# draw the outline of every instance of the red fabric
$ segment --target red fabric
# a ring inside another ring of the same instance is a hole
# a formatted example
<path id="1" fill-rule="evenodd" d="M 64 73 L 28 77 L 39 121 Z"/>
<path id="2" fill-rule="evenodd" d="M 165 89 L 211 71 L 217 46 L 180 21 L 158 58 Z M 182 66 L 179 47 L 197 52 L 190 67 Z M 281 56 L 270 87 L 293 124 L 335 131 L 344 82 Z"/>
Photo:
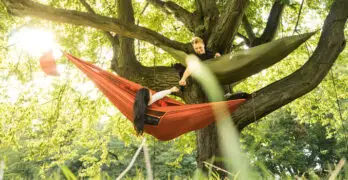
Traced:
<path id="1" fill-rule="evenodd" d="M 158 100 L 158 104 L 162 107 L 167 107 L 168 105 L 166 102 L 162 100 Z"/>
<path id="2" fill-rule="evenodd" d="M 149 114 L 160 118 L 159 125 L 145 125 L 145 132 L 152 135 L 158 139 L 164 141 L 173 139 L 181 135 L 191 131 L 203 128 L 215 121 L 214 111 L 212 109 L 213 105 L 217 107 L 216 109 L 221 109 L 220 106 L 227 105 L 230 112 L 233 112 L 239 105 L 245 101 L 245 99 L 241 99 L 228 101 L 208 103 L 198 104 L 189 104 L 187 105 L 167 97 L 165 97 L 158 103 L 154 103 L 148 108 Z M 88 62 L 79 59 L 69 54 L 65 54 L 65 56 L 90 78 L 109 100 L 131 121 L 133 121 L 133 107 L 136 91 L 143 87 L 140 85 L 104 70 Z M 53 56 L 50 60 L 54 61 Z M 161 103 L 162 100 L 165 103 Z"/>
<path id="3" fill-rule="evenodd" d="M 60 74 L 57 72 L 56 63 L 53 59 L 53 55 L 51 51 L 46 53 L 41 57 L 40 58 L 40 65 L 42 69 L 43 69 L 46 74 L 54 76 L 56 76 Z"/>

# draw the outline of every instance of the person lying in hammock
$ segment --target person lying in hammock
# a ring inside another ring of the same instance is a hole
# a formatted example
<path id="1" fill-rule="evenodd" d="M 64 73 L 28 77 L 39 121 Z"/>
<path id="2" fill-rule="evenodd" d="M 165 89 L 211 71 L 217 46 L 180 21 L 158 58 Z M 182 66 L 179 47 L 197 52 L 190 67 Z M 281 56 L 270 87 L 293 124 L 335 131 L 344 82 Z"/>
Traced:
<path id="1" fill-rule="evenodd" d="M 157 101 L 174 92 L 178 92 L 180 90 L 175 86 L 170 89 L 164 90 L 156 93 L 152 95 L 149 90 L 150 89 L 144 88 L 142 88 L 138 90 L 135 97 L 135 101 L 133 106 L 134 120 L 133 118 L 134 127 L 136 131 L 137 135 L 142 135 L 144 130 L 144 126 L 145 122 L 147 107 Z"/>

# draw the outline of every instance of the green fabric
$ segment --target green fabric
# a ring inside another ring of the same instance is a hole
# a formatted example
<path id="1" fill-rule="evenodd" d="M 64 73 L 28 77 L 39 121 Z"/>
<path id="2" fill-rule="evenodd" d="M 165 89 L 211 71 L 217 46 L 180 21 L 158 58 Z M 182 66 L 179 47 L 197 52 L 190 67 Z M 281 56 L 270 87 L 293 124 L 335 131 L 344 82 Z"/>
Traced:
<path id="1" fill-rule="evenodd" d="M 230 53 L 215 59 L 209 60 L 204 62 L 217 76 L 217 77 L 222 84 L 227 84 L 235 82 L 241 80 L 259 72 L 262 70 L 267 68 L 283 59 L 297 48 L 313 35 L 315 32 L 292 36 L 291 36 L 272 41 L 252 48 L 235 52 Z"/>

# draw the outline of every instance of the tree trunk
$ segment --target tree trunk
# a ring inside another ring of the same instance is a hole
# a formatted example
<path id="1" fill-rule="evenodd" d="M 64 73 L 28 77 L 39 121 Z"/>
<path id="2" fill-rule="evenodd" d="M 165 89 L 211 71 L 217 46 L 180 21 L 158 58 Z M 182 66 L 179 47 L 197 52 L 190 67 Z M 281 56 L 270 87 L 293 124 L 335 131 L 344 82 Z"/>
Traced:
<path id="1" fill-rule="evenodd" d="M 215 122 L 207 127 L 196 131 L 197 153 L 197 162 L 198 168 L 205 170 L 206 170 L 204 166 L 204 162 L 212 163 L 213 164 L 224 169 L 224 165 L 221 161 L 217 161 L 214 159 L 218 158 L 222 158 L 221 153 L 219 146 L 219 139 L 217 129 Z"/>
<path id="2" fill-rule="evenodd" d="M 197 158 L 196 159 L 198 168 L 203 170 L 207 170 L 204 165 L 204 161 L 205 162 L 211 163 L 219 167 L 224 167 L 223 162 L 213 160 L 217 157 L 221 157 L 221 154 L 219 146 L 219 140 L 218 136 L 217 127 L 215 122 L 207 127 L 196 131 Z M 184 95 L 183 98 L 187 103 L 192 104 L 208 102 L 207 98 L 203 91 L 202 87 L 196 81 L 191 78 L 188 79 L 188 84 L 184 91 Z M 223 175 L 225 174 L 220 174 Z"/>

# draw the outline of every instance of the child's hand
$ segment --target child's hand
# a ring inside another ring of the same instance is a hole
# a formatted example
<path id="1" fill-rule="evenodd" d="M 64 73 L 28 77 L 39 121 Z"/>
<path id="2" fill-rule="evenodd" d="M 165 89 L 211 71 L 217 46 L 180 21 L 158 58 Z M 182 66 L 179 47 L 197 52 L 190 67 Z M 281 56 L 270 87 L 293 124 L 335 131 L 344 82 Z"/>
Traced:
<path id="1" fill-rule="evenodd" d="M 179 83 L 180 86 L 186 86 L 186 80 L 180 80 Z"/>
<path id="2" fill-rule="evenodd" d="M 220 53 L 216 53 L 215 55 L 215 59 L 217 57 L 219 57 L 222 55 Z"/>
<path id="3" fill-rule="evenodd" d="M 179 91 L 179 87 L 178 89 L 176 86 L 173 87 L 169 90 L 172 92 L 178 92 Z"/>

